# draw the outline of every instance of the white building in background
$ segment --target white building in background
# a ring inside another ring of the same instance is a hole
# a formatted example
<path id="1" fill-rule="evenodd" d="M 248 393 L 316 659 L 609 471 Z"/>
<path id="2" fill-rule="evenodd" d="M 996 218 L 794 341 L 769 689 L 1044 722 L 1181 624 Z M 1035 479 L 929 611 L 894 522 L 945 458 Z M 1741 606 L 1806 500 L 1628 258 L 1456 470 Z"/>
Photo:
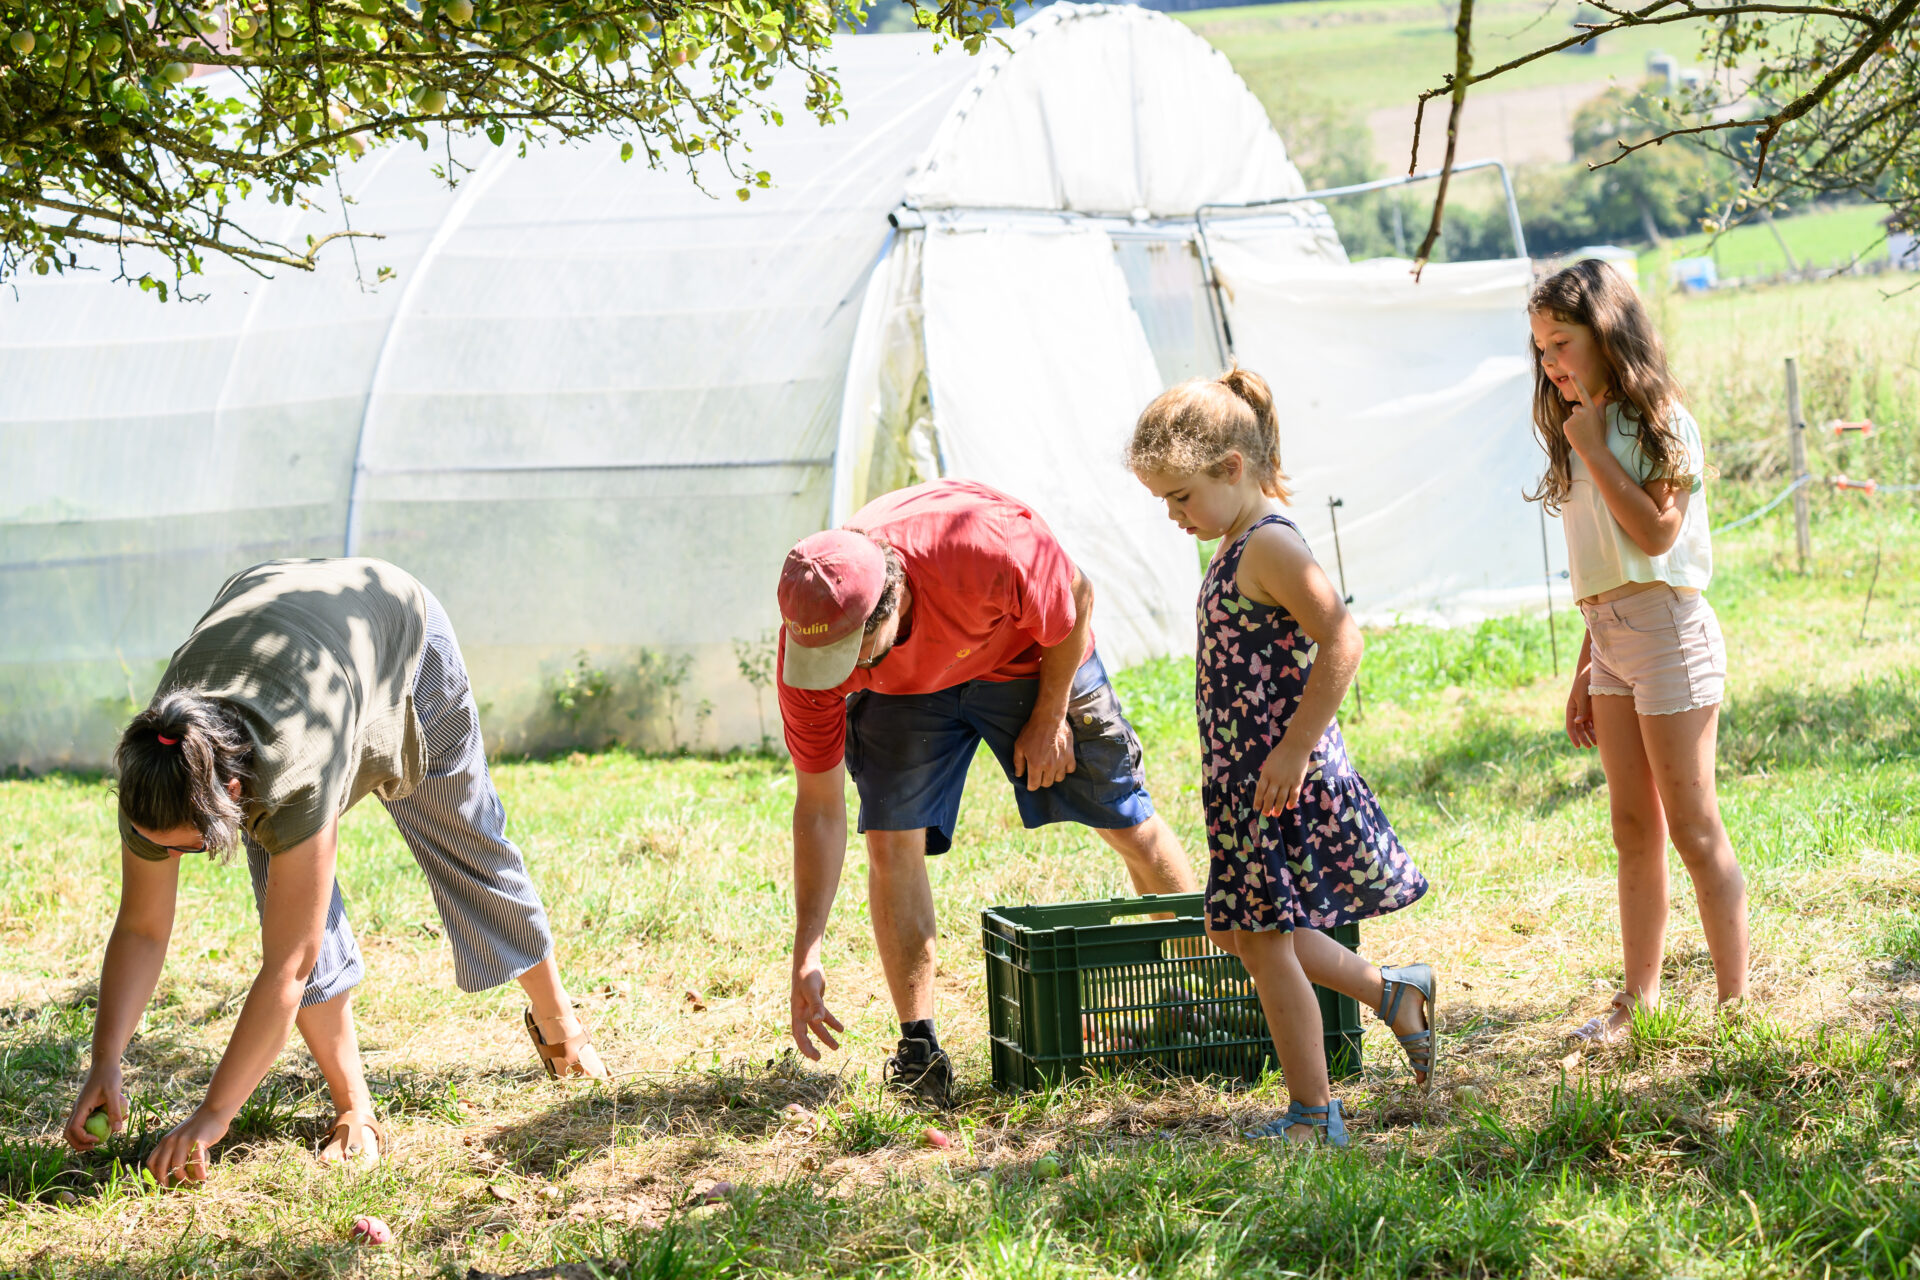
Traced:
<path id="1" fill-rule="evenodd" d="M 1632 249 L 1613 245 L 1589 245 L 1559 256 L 1557 266 L 1563 266 L 1585 259 L 1593 258 L 1606 262 L 1625 277 L 1638 290 L 1641 284 L 1638 266 L 1639 254 Z"/>
<path id="2" fill-rule="evenodd" d="M 1120 448 L 1139 408 L 1172 381 L 1221 368 L 1230 331 L 1242 362 L 1275 376 L 1303 528 L 1331 562 L 1325 498 L 1339 495 L 1347 577 L 1363 616 L 1465 617 L 1540 588 L 1539 527 L 1517 492 L 1539 467 L 1528 433 L 1524 261 L 1432 266 L 1416 289 L 1402 262 L 1348 264 L 1322 208 L 1308 201 L 1196 223 L 1200 206 L 1294 198 L 1303 186 L 1264 110 L 1219 54 L 1179 23 L 1141 8 L 1054 4 L 976 59 L 913 34 L 845 38 L 834 45 L 848 119 L 821 129 L 798 108 L 754 136 L 751 162 L 776 182 L 743 204 L 713 164 L 710 199 L 679 173 L 619 162 L 614 145 L 551 148 L 525 157 L 468 138 L 451 144 L 470 174 L 449 191 L 414 146 L 381 149 L 344 171 L 355 226 L 387 237 L 329 249 L 318 272 L 266 280 L 214 259 L 199 303 L 161 305 L 97 272 L 22 279 L 0 302 L 0 699 L 0 767 L 97 766 L 221 581 L 264 558 L 367 554 L 402 564 L 441 597 L 461 637 L 495 750 L 538 750 L 574 740 L 724 746 L 758 740 L 760 706 L 741 669 L 777 624 L 773 587 L 786 548 L 883 491 L 940 474 L 978 477 L 1034 502 L 1098 588 L 1096 632 L 1111 666 L 1192 649 L 1195 549 L 1120 465 Z M 581 660 L 614 676 L 605 711 L 563 714 L 552 695 Z M 332 215 L 260 205 L 255 226 L 289 243 L 336 226 Z M 1387 331 L 1418 348 L 1406 361 L 1381 346 Z M 1221 261 L 1217 294 L 1201 271 L 1204 248 Z"/>
<path id="3" fill-rule="evenodd" d="M 1913 231 L 1894 230 L 1889 226 L 1886 233 L 1886 238 L 1889 257 L 1894 269 L 1901 270 L 1920 271 L 1920 237 Z M 1888 224 L 1884 219 L 1883 226 Z"/>

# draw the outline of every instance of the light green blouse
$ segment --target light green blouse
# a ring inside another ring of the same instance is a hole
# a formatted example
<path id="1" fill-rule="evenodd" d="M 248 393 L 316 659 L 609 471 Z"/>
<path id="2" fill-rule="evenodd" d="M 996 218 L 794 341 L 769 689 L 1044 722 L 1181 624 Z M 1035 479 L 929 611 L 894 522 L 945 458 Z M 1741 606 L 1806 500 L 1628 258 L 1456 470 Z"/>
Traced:
<path id="1" fill-rule="evenodd" d="M 1681 528 L 1672 546 L 1662 555 L 1649 557 L 1636 545 L 1612 515 L 1580 455 L 1575 451 L 1570 458 L 1571 490 L 1561 510 L 1573 596 L 1580 600 L 1632 582 L 1663 582 L 1677 588 L 1707 589 L 1713 571 L 1704 486 L 1704 448 L 1697 423 L 1684 408 L 1674 405 L 1668 423 L 1680 440 L 1681 450 L 1661 478 L 1692 481 Z M 1624 417 L 1621 404 L 1607 405 L 1609 450 L 1630 476 L 1643 485 L 1654 476 L 1654 464 L 1641 449 L 1636 423 Z"/>

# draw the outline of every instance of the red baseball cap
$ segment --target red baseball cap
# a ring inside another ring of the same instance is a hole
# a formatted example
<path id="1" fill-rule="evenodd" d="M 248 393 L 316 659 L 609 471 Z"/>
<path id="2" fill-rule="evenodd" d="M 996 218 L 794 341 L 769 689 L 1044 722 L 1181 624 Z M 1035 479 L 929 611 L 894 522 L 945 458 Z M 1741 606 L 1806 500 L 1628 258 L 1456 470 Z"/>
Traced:
<path id="1" fill-rule="evenodd" d="M 885 588 L 887 566 L 884 552 L 865 535 L 848 529 L 833 529 L 805 538 L 788 553 L 779 582 L 778 599 L 787 641 L 782 662 L 781 680 L 791 689 L 828 690 L 843 684 L 855 670 L 865 635 L 865 625 Z"/>

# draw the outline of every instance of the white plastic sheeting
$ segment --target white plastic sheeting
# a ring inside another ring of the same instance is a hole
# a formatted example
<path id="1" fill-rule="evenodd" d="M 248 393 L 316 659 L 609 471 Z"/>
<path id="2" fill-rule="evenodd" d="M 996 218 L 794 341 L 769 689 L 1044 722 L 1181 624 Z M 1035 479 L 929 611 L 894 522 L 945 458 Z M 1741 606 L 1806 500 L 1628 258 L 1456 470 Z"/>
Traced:
<path id="1" fill-rule="evenodd" d="M 290 273 L 270 285 L 221 259 L 210 259 L 203 302 L 162 305 L 112 279 L 114 264 L 104 253 L 90 260 L 99 272 L 17 278 L 0 300 L 0 604 L 0 764 L 101 764 L 131 708 L 144 704 L 167 657 L 231 572 L 270 557 L 340 554 L 352 454 L 374 362 L 392 311 L 394 293 L 363 292 L 353 284 L 351 257 L 337 245 L 329 275 Z M 440 223 L 450 200 L 419 163 L 395 150 L 352 168 L 349 191 L 382 213 L 377 262 L 406 272 Z M 320 219 L 261 203 L 255 212 L 261 232 L 294 240 L 321 227 Z"/>
<path id="2" fill-rule="evenodd" d="M 1123 6 L 1103 7 L 1099 21 L 1074 20 L 1070 6 L 1054 6 L 1020 26 L 1003 47 L 987 45 L 980 74 L 949 115 L 909 186 L 908 199 L 919 208 L 1066 209 L 1122 216 L 1187 217 L 1201 204 L 1268 200 L 1304 191 L 1304 185 L 1261 106 L 1220 53 L 1184 26 L 1150 10 Z"/>
<path id="3" fill-rule="evenodd" d="M 974 66 L 913 36 L 847 40 L 838 58 L 850 119 L 826 130 L 790 109 L 788 127 L 755 136 L 753 157 L 779 184 L 742 204 L 710 169 L 720 199 L 694 188 L 685 173 L 620 163 L 612 145 L 538 150 L 524 159 L 474 140 L 453 143 L 467 180 L 449 192 L 416 147 L 391 147 L 344 171 L 354 225 L 387 238 L 329 247 L 321 271 L 262 280 L 215 258 L 200 303 L 162 306 L 101 274 L 23 279 L 0 319 L 0 604 L 15 621 L 0 637 L 0 760 L 33 766 L 102 763 L 131 705 L 143 704 L 164 661 L 229 573 L 269 556 L 338 555 L 347 547 L 349 493 L 357 493 L 353 548 L 412 570 L 447 604 L 487 707 L 491 743 L 513 750 L 569 738 L 692 742 L 703 698 L 714 705 L 702 745 L 757 739 L 760 722 L 732 646 L 757 641 L 775 622 L 771 588 L 784 547 L 824 522 L 840 390 L 864 280 L 887 238 L 886 214 Z M 563 715 L 551 695 L 582 655 L 625 688 Z M 264 225 L 297 239 L 332 219 L 261 206 Z M 380 266 L 394 270 L 393 283 L 363 289 Z"/>
<path id="4" fill-rule="evenodd" d="M 1537 480 L 1543 461 L 1530 427 L 1530 369 L 1525 304 L 1532 273 L 1526 260 L 1429 265 L 1416 285 L 1405 260 L 1378 259 L 1352 265 L 1276 260 L 1209 226 L 1239 361 L 1272 384 L 1281 425 L 1283 464 L 1295 487 L 1292 513 L 1331 577 L 1337 566 L 1327 499 L 1337 497 L 1340 546 L 1355 613 L 1366 621 L 1460 622 L 1546 602 L 1539 510 L 1521 497 Z"/>
<path id="5" fill-rule="evenodd" d="M 886 213 L 901 204 L 1189 215 L 1202 200 L 1272 198 L 1301 188 L 1259 106 L 1220 56 L 1172 19 L 1137 8 L 1061 5 L 1043 11 L 979 60 L 914 35 L 843 38 L 834 46 L 848 117 L 825 129 L 790 108 L 786 128 L 755 131 L 751 163 L 775 174 L 776 188 L 741 204 L 711 165 L 711 198 L 678 173 L 618 162 L 611 143 L 514 154 L 468 140 L 451 144 L 466 181 L 451 192 L 430 174 L 443 149 L 387 148 L 342 171 L 354 227 L 387 237 L 332 244 L 313 275 L 288 271 L 270 282 L 212 258 L 201 303 L 160 305 L 103 273 L 22 278 L 0 303 L 0 645 L 0 766 L 96 765 L 224 577 L 255 560 L 358 551 L 402 564 L 439 594 L 462 637 L 495 749 L 520 750 L 572 739 L 727 745 L 760 737 L 759 706 L 737 664 L 777 622 L 772 589 L 786 546 L 873 491 L 916 479 L 980 425 L 943 405 L 935 433 L 923 358 L 918 233 L 891 233 Z M 291 242 L 338 227 L 338 211 L 301 212 L 257 203 L 242 219 Z M 1015 491 L 1049 514 L 1087 491 L 1079 476 L 1035 471 Z M 1166 360 L 1181 362 L 1177 306 L 1160 306 Z M 1117 608 L 1123 567 L 1110 561 L 1099 587 Z M 569 711 L 553 694 L 578 677 Z"/>
<path id="6" fill-rule="evenodd" d="M 1196 550 L 1122 464 L 1122 448 L 1138 412 L 1164 388 L 1107 234 L 1096 227 L 1053 230 L 930 231 L 925 246 L 926 350 L 935 420 L 951 474 L 982 480 L 1012 494 L 1048 493 L 1042 514 L 1096 591 L 1095 628 L 1103 658 L 1114 668 L 1167 652 L 1191 653 L 1194 645 L 1193 603 L 1199 580 Z"/>
<path id="7" fill-rule="evenodd" d="M 755 140 L 754 163 L 777 174 L 778 186 L 745 202 L 707 197 L 679 174 L 639 172 L 606 151 L 557 150 L 494 162 L 468 181 L 474 202 L 410 282 L 367 397 L 357 550 L 403 563 L 442 596 L 463 639 L 501 744 L 513 749 L 571 737 L 710 747 L 758 739 L 762 725 L 735 647 L 761 648 L 776 619 L 771 593 L 786 546 L 823 525 L 832 480 L 840 396 L 867 277 L 888 239 L 886 212 L 970 67 L 899 36 L 877 46 L 858 40 L 840 59 L 851 119 L 830 131 L 799 121 Z M 610 675 L 615 690 L 556 717 L 550 692 L 581 656 Z"/>

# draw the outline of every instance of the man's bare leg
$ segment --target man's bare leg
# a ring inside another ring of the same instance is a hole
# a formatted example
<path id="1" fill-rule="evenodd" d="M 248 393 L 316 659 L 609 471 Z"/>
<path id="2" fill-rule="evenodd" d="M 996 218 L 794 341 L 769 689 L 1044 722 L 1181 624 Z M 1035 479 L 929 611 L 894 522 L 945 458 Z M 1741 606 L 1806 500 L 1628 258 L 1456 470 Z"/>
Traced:
<path id="1" fill-rule="evenodd" d="M 1198 884 L 1180 841 L 1157 813 L 1135 827 L 1124 829 L 1098 829 L 1099 836 L 1122 857 L 1136 891 L 1145 894 L 1187 893 L 1196 891 Z"/>
<path id="2" fill-rule="evenodd" d="M 934 1017 L 933 984 L 936 956 L 934 906 L 927 872 L 924 828 L 904 831 L 868 831 L 868 902 L 876 943 L 898 1018 L 904 1024 Z"/>

